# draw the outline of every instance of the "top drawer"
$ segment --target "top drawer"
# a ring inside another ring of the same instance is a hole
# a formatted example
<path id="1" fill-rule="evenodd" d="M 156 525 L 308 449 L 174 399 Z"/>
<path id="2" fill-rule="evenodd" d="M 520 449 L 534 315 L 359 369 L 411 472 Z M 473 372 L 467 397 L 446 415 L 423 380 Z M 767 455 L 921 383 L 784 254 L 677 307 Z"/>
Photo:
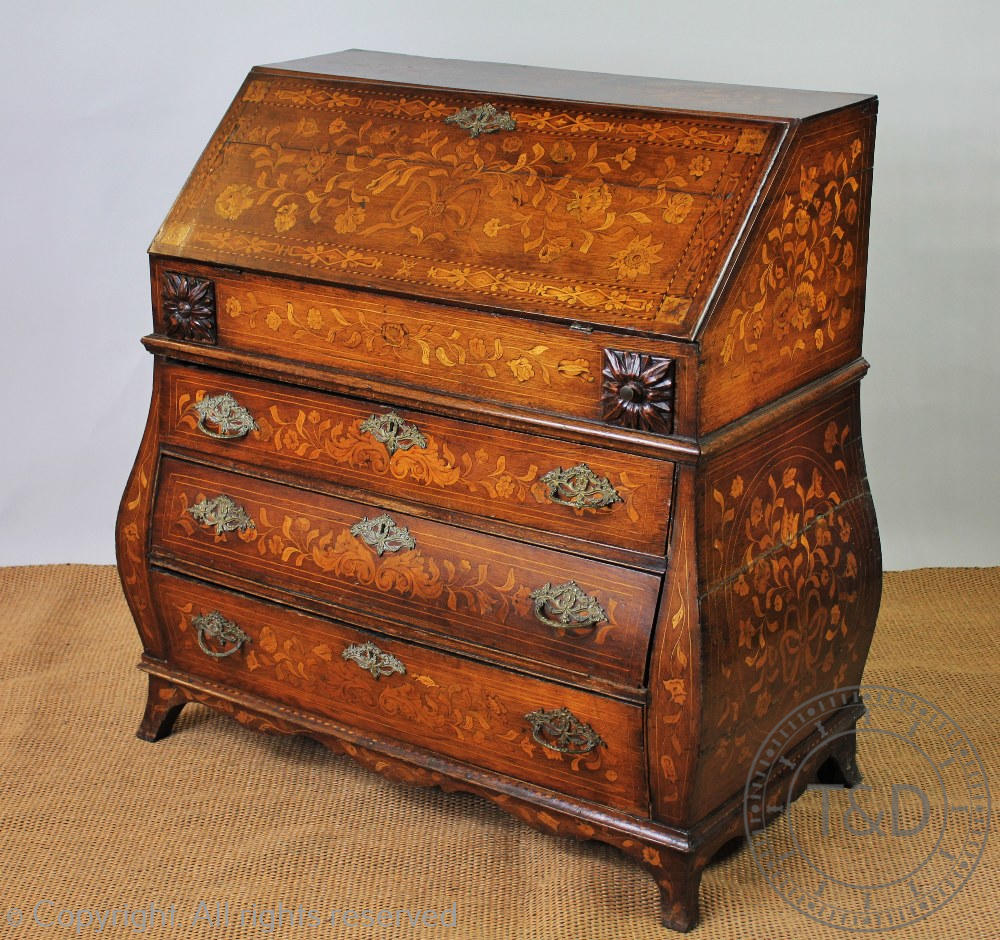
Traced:
<path id="1" fill-rule="evenodd" d="M 686 344 L 499 315 L 397 297 L 156 258 L 151 266 L 156 332 L 179 340 L 214 344 L 231 350 L 278 358 L 277 366 L 293 370 L 295 362 L 324 367 L 336 374 L 461 397 L 597 421 L 662 435 L 692 436 L 694 432 L 693 384 L 696 370 L 693 347 Z"/>

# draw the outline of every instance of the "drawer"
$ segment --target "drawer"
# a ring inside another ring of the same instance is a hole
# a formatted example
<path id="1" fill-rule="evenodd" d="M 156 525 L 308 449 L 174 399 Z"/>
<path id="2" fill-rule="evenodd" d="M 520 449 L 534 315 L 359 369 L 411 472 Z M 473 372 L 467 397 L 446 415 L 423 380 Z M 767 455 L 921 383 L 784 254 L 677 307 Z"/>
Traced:
<path id="1" fill-rule="evenodd" d="M 153 555 L 228 573 L 337 607 L 338 615 L 349 619 L 352 610 L 449 636 L 521 658 L 635 687 L 642 686 L 647 649 L 661 579 L 653 575 L 399 513 L 384 513 L 379 506 L 328 496 L 167 457 L 162 463 L 154 513 L 152 540 Z"/>
<path id="2" fill-rule="evenodd" d="M 613 424 L 664 434 L 690 436 L 695 432 L 694 387 L 698 350 L 690 344 L 511 316 L 411 299 L 164 259 L 153 259 L 152 274 L 157 333 L 175 335 L 166 310 L 173 296 L 168 275 L 182 273 L 194 283 L 211 283 L 215 343 L 222 349 L 264 356 L 286 368 L 297 362 L 370 381 L 596 421 L 607 420 Z M 622 417 L 618 389 L 632 381 L 613 352 L 643 353 L 644 370 L 652 356 L 665 361 L 670 367 L 649 382 L 643 394 L 668 407 L 664 420 L 649 422 Z"/>
<path id="3" fill-rule="evenodd" d="M 197 582 L 153 572 L 153 592 L 168 636 L 169 660 L 183 670 L 373 734 L 385 735 L 540 785 L 639 814 L 649 812 L 643 760 L 642 708 L 613 699 L 566 687 L 351 628 Z"/>
<path id="4" fill-rule="evenodd" d="M 227 374 L 171 365 L 165 368 L 163 438 L 168 442 L 207 453 L 325 478 L 336 483 L 660 556 L 664 553 L 672 487 L 672 463 L 473 424 Z M 234 400 L 244 423 L 218 421 L 230 399 Z"/>

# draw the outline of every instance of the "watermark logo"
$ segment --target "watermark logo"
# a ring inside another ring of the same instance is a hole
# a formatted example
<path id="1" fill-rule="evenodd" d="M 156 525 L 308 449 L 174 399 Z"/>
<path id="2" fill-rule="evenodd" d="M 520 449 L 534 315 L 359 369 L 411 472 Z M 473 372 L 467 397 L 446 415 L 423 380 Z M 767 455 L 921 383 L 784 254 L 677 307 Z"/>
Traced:
<path id="1" fill-rule="evenodd" d="M 776 726 L 757 752 L 745 789 L 744 821 L 753 859 L 770 884 L 785 901 L 815 921 L 854 932 L 887 931 L 928 917 L 951 900 L 969 879 L 984 850 L 989 829 L 990 793 L 983 765 L 971 741 L 954 720 L 926 699 L 889 687 L 861 686 L 840 689 L 815 697 L 790 713 Z M 836 751 L 850 772 L 855 745 L 861 754 L 865 779 L 851 787 L 814 780 L 819 752 Z M 856 727 L 835 731 L 844 710 L 862 702 L 865 710 Z"/>

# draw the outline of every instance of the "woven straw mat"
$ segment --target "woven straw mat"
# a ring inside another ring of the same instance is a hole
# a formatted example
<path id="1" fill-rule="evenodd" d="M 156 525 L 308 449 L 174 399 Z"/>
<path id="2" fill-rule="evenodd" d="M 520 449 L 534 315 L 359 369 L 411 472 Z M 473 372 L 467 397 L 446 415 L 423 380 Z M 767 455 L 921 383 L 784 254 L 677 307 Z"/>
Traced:
<path id="1" fill-rule="evenodd" d="M 145 700 L 145 676 L 133 668 L 141 650 L 113 567 L 66 565 L 0 569 L 0 936 L 137 936 L 136 910 L 175 908 L 173 927 L 154 919 L 144 933 L 164 937 L 299 937 L 668 938 L 675 935 L 659 926 L 657 891 L 647 871 L 609 846 L 541 835 L 478 797 L 394 784 L 305 738 L 262 736 L 201 705 L 186 705 L 171 737 L 152 745 L 134 737 Z M 933 702 L 963 727 L 989 772 L 997 766 L 996 712 L 1000 568 L 992 569 L 929 569 L 889 574 L 865 682 L 904 689 Z M 719 940 L 807 940 L 858 935 L 808 919 L 771 889 L 746 846 L 708 867 L 701 886 L 701 922 L 689 936 Z M 972 877 L 950 902 L 927 919 L 886 933 L 900 940 L 935 937 L 987 940 L 1000 938 L 1000 877 L 995 819 L 992 838 Z M 314 909 L 325 918 L 331 910 L 453 911 L 455 926 L 358 926 L 268 923 L 279 904 L 287 911 Z M 826 869 L 878 880 L 887 863 L 883 847 L 845 842 L 838 832 L 805 848 Z M 893 737 L 860 739 L 859 763 L 867 779 L 890 774 L 904 780 L 919 757 Z M 128 907 L 132 921 L 98 924 L 99 913 Z M 229 925 L 217 917 L 217 902 L 229 901 Z M 819 805 L 820 791 L 810 791 L 802 799 Z"/>

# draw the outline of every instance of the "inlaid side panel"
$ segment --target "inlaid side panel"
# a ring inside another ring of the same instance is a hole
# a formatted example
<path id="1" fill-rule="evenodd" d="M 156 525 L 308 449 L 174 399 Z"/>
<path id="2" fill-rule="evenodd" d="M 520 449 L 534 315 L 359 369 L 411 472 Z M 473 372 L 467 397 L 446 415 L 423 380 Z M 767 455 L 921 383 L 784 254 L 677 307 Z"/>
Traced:
<path id="1" fill-rule="evenodd" d="M 694 799 L 703 812 L 742 787 L 747 764 L 770 729 L 798 702 L 830 689 L 859 683 L 875 624 L 881 593 L 881 555 L 861 447 L 857 384 L 771 431 L 711 460 L 698 485 L 703 636 L 707 645 L 704 653 L 703 754 Z"/>
<path id="2" fill-rule="evenodd" d="M 575 103 L 571 107 L 487 96 L 486 101 L 457 92 L 383 88 L 339 82 L 258 74 L 244 87 L 153 243 L 153 252 L 321 280 L 406 291 L 420 295 L 618 325 L 633 325 L 679 336 L 688 335 L 784 131 L 783 124 L 763 120 L 660 111 L 652 113 Z M 492 122 L 475 124 L 476 114 L 487 103 L 495 108 Z"/>
<path id="3" fill-rule="evenodd" d="M 673 468 L 671 463 L 452 420 L 406 409 L 394 409 L 337 396 L 216 372 L 171 365 L 166 369 L 163 433 L 166 442 L 208 454 L 263 467 L 280 468 L 358 488 L 662 556 L 665 548 Z M 219 437 L 200 413 L 213 401 L 219 402 L 228 394 L 248 413 L 253 424 L 245 433 Z M 583 465 L 586 469 L 571 476 L 569 472 Z"/>
<path id="4" fill-rule="evenodd" d="M 635 686 L 641 685 L 652 615 L 660 583 L 656 576 L 398 513 L 385 514 L 379 507 L 318 494 L 171 459 L 163 461 L 152 540 L 155 558 L 172 559 L 238 575 L 282 591 L 300 594 L 333 608 L 349 620 L 354 610 L 511 653 L 531 663 L 552 663 L 585 675 L 599 676 Z"/>
<path id="5" fill-rule="evenodd" d="M 700 432 L 709 432 L 787 392 L 860 356 L 864 309 L 870 198 L 875 128 L 874 106 L 869 104 L 848 115 L 804 124 L 787 162 L 785 174 L 769 208 L 756 223 L 748 245 L 741 253 L 739 271 L 702 333 Z"/>
<path id="6" fill-rule="evenodd" d="M 147 654 L 156 658 L 164 658 L 164 644 L 157 615 L 150 595 L 148 553 L 150 523 L 158 463 L 159 431 L 161 407 L 162 374 L 158 363 L 154 368 L 152 399 L 145 429 L 134 464 L 121 500 L 116 525 L 116 548 L 117 568 L 123 590 Z"/>
<path id="7" fill-rule="evenodd" d="M 156 573 L 152 583 L 169 633 L 171 662 L 181 669 L 374 734 L 406 742 L 564 792 L 644 815 L 648 808 L 642 759 L 642 709 L 636 706 L 381 637 L 196 582 Z M 226 650 L 198 631 L 197 624 L 209 614 L 217 614 L 245 634 L 242 645 L 226 655 L 210 655 Z M 529 716 L 567 710 L 579 735 L 567 742 L 543 728 L 536 731 Z M 392 665 L 377 675 L 358 660 Z"/>

